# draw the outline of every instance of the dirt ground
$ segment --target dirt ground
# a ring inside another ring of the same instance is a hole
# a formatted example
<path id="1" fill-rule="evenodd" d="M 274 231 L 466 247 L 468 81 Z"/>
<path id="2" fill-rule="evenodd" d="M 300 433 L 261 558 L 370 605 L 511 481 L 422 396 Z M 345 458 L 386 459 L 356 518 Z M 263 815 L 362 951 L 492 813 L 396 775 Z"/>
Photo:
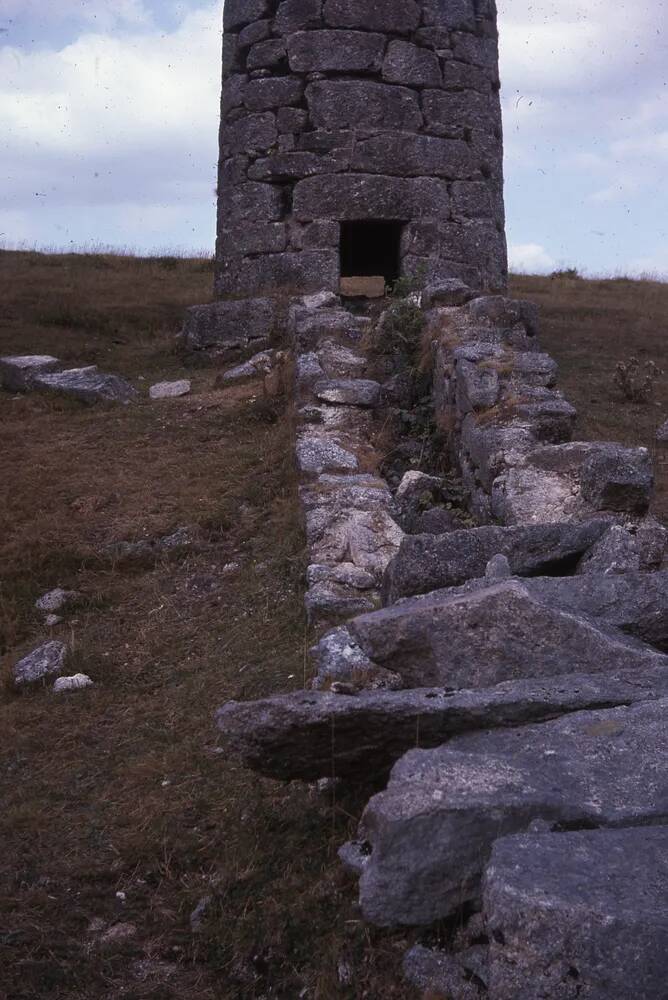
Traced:
<path id="1" fill-rule="evenodd" d="M 50 637 L 70 643 L 72 668 L 91 675 L 96 686 L 73 696 L 55 696 L 44 689 L 18 696 L 6 682 L 0 694 L 0 991 L 3 1000 L 127 998 L 165 1000 L 270 998 L 410 1000 L 398 968 L 409 935 L 377 932 L 363 925 L 355 904 L 355 883 L 338 865 L 335 851 L 354 826 L 366 796 L 333 802 L 300 785 L 284 787 L 246 773 L 219 751 L 212 714 L 222 702 L 304 687 L 310 638 L 303 617 L 303 540 L 298 520 L 288 401 L 264 396 L 260 384 L 222 391 L 214 368 L 187 367 L 175 340 L 185 306 L 210 299 L 210 261 L 0 252 L 0 354 L 49 352 L 72 364 L 92 363 L 129 378 L 144 397 L 129 407 L 87 408 L 63 401 L 0 394 L 0 654 L 5 679 L 14 660 Z M 562 363 L 562 388 L 584 414 L 580 433 L 651 445 L 656 425 L 668 416 L 666 379 L 657 388 L 655 400 L 641 406 L 620 401 L 610 382 L 615 363 L 635 353 L 667 368 L 668 285 L 517 278 L 512 291 L 544 306 L 544 346 Z M 83 597 L 62 626 L 47 630 L 33 602 L 55 585 L 77 590 Z M 118 542 L 163 538 L 179 527 L 189 527 L 194 542 L 180 550 L 135 557 L 119 555 Z M 191 396 L 150 403 L 150 383 L 186 375 L 194 380 Z M 193 930 L 191 912 L 206 898 L 202 923 Z"/>

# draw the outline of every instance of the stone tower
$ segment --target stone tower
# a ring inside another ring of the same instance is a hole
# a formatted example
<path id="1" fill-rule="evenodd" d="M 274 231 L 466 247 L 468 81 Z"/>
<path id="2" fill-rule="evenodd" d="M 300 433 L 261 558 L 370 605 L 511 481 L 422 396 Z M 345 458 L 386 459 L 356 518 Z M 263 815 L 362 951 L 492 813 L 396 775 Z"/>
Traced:
<path id="1" fill-rule="evenodd" d="M 324 289 L 338 292 L 344 276 L 381 275 L 389 282 L 402 275 L 419 273 L 427 283 L 457 276 L 479 290 L 503 291 L 507 269 L 504 218 L 496 8 L 491 0 L 225 0 L 216 291 L 218 298 L 257 298 L 303 294 Z"/>

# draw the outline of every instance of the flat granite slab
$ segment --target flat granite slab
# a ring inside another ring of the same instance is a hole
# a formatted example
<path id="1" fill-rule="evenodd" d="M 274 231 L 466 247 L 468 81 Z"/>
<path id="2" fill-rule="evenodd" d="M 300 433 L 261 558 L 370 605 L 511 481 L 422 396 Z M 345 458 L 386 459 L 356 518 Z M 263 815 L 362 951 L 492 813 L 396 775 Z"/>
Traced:
<path id="1" fill-rule="evenodd" d="M 358 843 L 347 845 L 344 855 L 360 872 L 360 903 L 365 918 L 379 926 L 426 925 L 456 913 L 464 903 L 480 901 L 482 878 L 495 842 L 502 836 L 526 831 L 532 822 L 539 821 L 549 829 L 618 828 L 664 824 L 668 811 L 668 782 L 666 726 L 668 698 L 625 708 L 580 712 L 549 722 L 507 730 L 482 731 L 458 737 L 438 749 L 409 751 L 394 767 L 386 790 L 371 799 L 360 822 Z"/>

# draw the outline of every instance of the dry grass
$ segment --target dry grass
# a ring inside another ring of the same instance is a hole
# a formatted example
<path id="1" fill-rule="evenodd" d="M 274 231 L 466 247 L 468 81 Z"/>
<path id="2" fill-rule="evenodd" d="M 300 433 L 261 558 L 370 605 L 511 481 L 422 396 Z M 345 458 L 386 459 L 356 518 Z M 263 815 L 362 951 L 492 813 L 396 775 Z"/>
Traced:
<path id="1" fill-rule="evenodd" d="M 303 620 L 303 541 L 297 516 L 289 418 L 281 403 L 254 398 L 259 386 L 217 391 L 214 369 L 192 369 L 192 397 L 119 409 L 85 409 L 63 402 L 0 396 L 1 499 L 0 544 L 0 633 L 5 671 L 17 656 L 49 637 L 33 607 L 36 597 L 56 584 L 80 590 L 85 597 L 67 626 L 52 632 L 73 644 L 72 666 L 90 673 L 97 685 L 88 692 L 59 699 L 42 690 L 18 697 L 7 688 L 0 692 L 0 881 L 0 996 L 5 1000 L 145 1000 L 243 1000 L 264 997 L 360 1000 L 407 1000 L 412 995 L 398 972 L 406 937 L 366 929 L 355 906 L 355 885 L 336 862 L 336 850 L 353 826 L 364 799 L 333 803 L 300 786 L 285 787 L 254 777 L 218 752 L 212 714 L 228 698 L 246 698 L 303 687 L 308 637 Z M 1 253 L 0 266 L 4 310 L 0 323 L 0 354 L 33 351 L 53 353 L 70 363 L 93 362 L 128 377 L 139 387 L 184 372 L 174 341 L 185 305 L 208 299 L 212 277 L 207 262 Z M 562 363 L 564 386 L 574 401 L 589 405 L 584 433 L 649 441 L 659 410 L 620 405 L 609 394 L 615 361 L 634 352 L 663 361 L 668 289 L 521 278 L 513 291 L 541 300 L 546 312 L 544 343 Z M 182 524 L 197 529 L 199 545 L 168 558 L 116 561 L 107 548 L 118 541 L 163 536 Z M 136 935 L 105 949 L 89 929 L 93 921 L 135 924 Z M 193 935 L 188 916 L 204 895 L 212 899 L 200 932 Z"/>
<path id="2" fill-rule="evenodd" d="M 352 880 L 341 872 L 334 853 L 354 822 L 346 807 L 321 800 L 307 788 L 279 786 L 243 771 L 217 751 L 213 712 L 223 701 L 303 687 L 308 641 L 303 615 L 303 541 L 297 517 L 290 424 L 281 403 L 254 398 L 260 386 L 215 390 L 216 370 L 192 370 L 193 395 L 185 399 L 98 410 L 34 397 L 0 396 L 0 444 L 3 460 L 0 536 L 0 628 L 5 672 L 19 655 L 49 637 L 32 604 L 41 593 L 57 584 L 82 591 L 84 600 L 68 624 L 51 633 L 72 643 L 72 668 L 90 673 L 97 685 L 88 692 L 59 699 L 44 690 L 21 696 L 0 690 L 0 884 L 0 996 L 14 1000 L 38 998 L 221 998 L 310 997 L 406 997 L 396 972 L 402 942 L 369 933 L 357 917 Z M 51 352 L 71 363 L 93 362 L 127 376 L 139 387 L 184 372 L 174 342 L 184 306 L 209 298 L 210 275 L 201 261 L 178 261 L 175 267 L 129 259 L 0 254 L 4 315 L 0 323 L 0 353 Z M 116 561 L 107 548 L 118 541 L 163 536 L 182 524 L 198 530 L 199 545 L 168 558 Z M 135 924 L 136 935 L 104 949 L 89 928 L 94 920 Z M 203 896 L 213 897 L 200 933 L 192 934 L 188 916 Z M 336 968 L 343 957 L 352 967 L 355 986 L 341 986 Z"/>

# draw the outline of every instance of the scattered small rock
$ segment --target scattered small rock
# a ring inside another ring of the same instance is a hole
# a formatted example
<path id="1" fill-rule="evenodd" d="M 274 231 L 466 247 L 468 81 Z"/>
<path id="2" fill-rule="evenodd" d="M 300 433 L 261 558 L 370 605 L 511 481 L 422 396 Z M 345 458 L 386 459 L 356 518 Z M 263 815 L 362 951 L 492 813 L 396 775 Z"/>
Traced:
<path id="1" fill-rule="evenodd" d="M 190 916 L 190 925 L 193 933 L 198 933 L 201 929 L 207 913 L 213 901 L 213 897 L 209 895 L 201 898 L 196 907 L 192 912 Z"/>
<path id="2" fill-rule="evenodd" d="M 225 372 L 216 380 L 216 384 L 228 384 L 254 378 L 263 375 L 268 375 L 273 369 L 276 359 L 276 352 L 272 351 L 265 351 L 257 354 L 247 361 Z"/>
<path id="3" fill-rule="evenodd" d="M 180 381 L 164 382 L 158 383 L 151 386 L 149 391 L 151 399 L 155 400 L 167 398 L 175 398 L 187 395 L 191 392 L 191 380 L 178 380 Z"/>
<path id="4" fill-rule="evenodd" d="M 35 607 L 40 611 L 50 614 L 61 611 L 69 604 L 79 599 L 80 595 L 78 592 L 65 590 L 61 588 L 56 588 L 46 593 L 35 602 Z"/>
<path id="5" fill-rule="evenodd" d="M 63 619 L 62 617 L 54 614 L 48 614 L 45 619 L 45 624 L 49 627 L 54 627 L 62 623 Z"/>
<path id="6" fill-rule="evenodd" d="M 101 934 L 99 941 L 100 945 L 104 947 L 111 947 L 126 943 L 136 936 L 137 932 L 136 926 L 131 923 L 117 923 L 108 928 L 105 932 Z"/>
<path id="7" fill-rule="evenodd" d="M 668 444 L 668 420 L 660 426 L 656 433 L 656 439 L 659 443 L 664 444 Z"/>
<path id="8" fill-rule="evenodd" d="M 40 681 L 46 678 L 60 674 L 64 668 L 67 652 L 67 648 L 65 644 L 55 641 L 50 641 L 39 647 L 15 664 L 12 671 L 14 683 L 20 688 Z"/>
<path id="9" fill-rule="evenodd" d="M 69 677 L 61 677 L 56 680 L 53 689 L 54 693 L 64 693 L 79 690 L 93 686 L 93 682 L 89 676 L 80 673 Z"/>

